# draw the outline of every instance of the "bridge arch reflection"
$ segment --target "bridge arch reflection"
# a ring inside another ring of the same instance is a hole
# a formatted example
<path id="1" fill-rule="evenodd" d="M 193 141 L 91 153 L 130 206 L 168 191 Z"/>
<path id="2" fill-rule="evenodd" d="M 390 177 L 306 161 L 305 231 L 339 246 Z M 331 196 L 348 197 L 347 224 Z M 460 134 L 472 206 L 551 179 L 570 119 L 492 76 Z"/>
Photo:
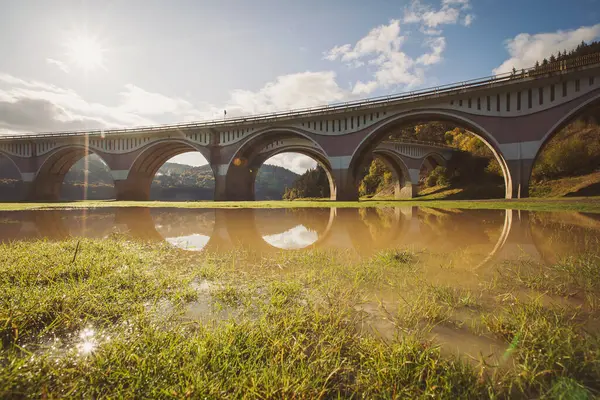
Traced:
<path id="1" fill-rule="evenodd" d="M 421 209 L 413 207 L 393 208 L 369 208 L 353 209 L 337 208 L 273 210 L 263 209 L 157 209 L 131 208 L 62 211 L 52 210 L 25 212 L 0 212 L 0 241 L 40 239 L 62 240 L 72 237 L 107 237 L 116 230 L 134 239 L 160 243 L 167 242 L 184 250 L 217 252 L 235 248 L 260 256 L 285 251 L 328 250 L 348 250 L 367 257 L 387 249 L 408 249 L 444 255 L 456 250 L 468 252 L 473 256 L 468 268 L 474 270 L 502 260 L 514 260 L 523 256 L 544 263 L 556 263 L 566 250 L 584 251 L 590 247 L 590 237 L 600 232 L 600 219 L 580 213 L 571 213 L 567 216 L 511 210 L 501 211 L 470 210 L 466 212 L 455 210 Z M 561 235 L 566 227 L 569 232 L 579 229 L 588 233 Z"/>

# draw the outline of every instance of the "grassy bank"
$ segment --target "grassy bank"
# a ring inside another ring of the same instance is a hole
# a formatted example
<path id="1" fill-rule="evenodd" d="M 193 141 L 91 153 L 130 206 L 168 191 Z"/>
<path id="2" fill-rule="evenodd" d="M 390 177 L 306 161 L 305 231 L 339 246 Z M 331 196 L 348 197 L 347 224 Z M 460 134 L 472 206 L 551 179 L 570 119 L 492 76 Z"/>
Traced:
<path id="1" fill-rule="evenodd" d="M 587 174 L 550 180 L 538 181 L 532 182 L 530 186 L 530 194 L 532 198 L 549 199 L 566 198 L 600 196 L 600 171 Z M 504 195 L 504 188 L 502 184 L 474 184 L 460 187 L 444 186 L 435 186 L 421 189 L 419 193 L 418 200 L 459 200 L 489 198 L 494 198 L 501 199 Z"/>
<path id="2" fill-rule="evenodd" d="M 492 200 L 456 200 L 426 199 L 404 200 L 378 199 L 366 199 L 356 202 L 341 202 L 318 199 L 291 201 L 262 201 L 228 202 L 205 201 L 189 202 L 137 201 L 88 201 L 41 203 L 0 203 L 0 211 L 32 210 L 39 209 L 53 209 L 115 207 L 162 207 L 185 208 L 304 208 L 333 207 L 344 208 L 367 207 L 392 207 L 396 206 L 405 207 L 416 206 L 438 208 L 480 209 L 515 209 L 537 211 L 575 211 L 595 213 L 600 213 L 600 197 L 572 197 L 570 198 L 535 198 L 508 200 L 504 199 Z"/>
<path id="3" fill-rule="evenodd" d="M 238 249 L 219 254 L 185 252 L 161 245 L 127 241 L 124 237 L 115 236 L 102 240 L 19 242 L 0 245 L 0 398 L 50 397 L 203 398 L 241 397 L 268 398 L 316 397 L 415 398 L 529 398 L 533 397 L 584 398 L 600 394 L 600 340 L 598 325 L 600 314 L 600 261 L 596 255 L 585 254 L 545 267 L 526 260 L 516 260 L 474 271 L 463 263 L 465 252 L 439 254 L 403 249 L 384 251 L 366 259 L 346 251 L 281 252 L 269 257 Z"/>

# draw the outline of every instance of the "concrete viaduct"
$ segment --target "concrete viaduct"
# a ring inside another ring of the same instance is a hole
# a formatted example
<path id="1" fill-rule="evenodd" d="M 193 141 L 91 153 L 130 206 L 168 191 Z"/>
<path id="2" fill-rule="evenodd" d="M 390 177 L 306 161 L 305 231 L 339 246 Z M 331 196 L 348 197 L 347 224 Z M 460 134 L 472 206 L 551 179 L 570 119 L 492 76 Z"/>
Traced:
<path id="1" fill-rule="evenodd" d="M 417 122 L 448 121 L 466 129 L 484 141 L 498 159 L 504 175 L 507 199 L 527 197 L 532 167 L 544 144 L 561 128 L 600 101 L 600 54 L 592 54 L 575 59 L 557 62 L 528 70 L 392 96 L 293 111 L 196 123 L 100 131 L 68 132 L 6 136 L 0 138 L 0 153 L 12 161 L 21 174 L 29 200 L 58 200 L 64 175 L 77 160 L 90 153 L 95 153 L 106 163 L 114 179 L 118 200 L 148 200 L 153 176 L 167 160 L 176 155 L 196 150 L 206 158 L 215 176 L 215 200 L 254 200 L 254 179 L 260 165 L 272 156 L 284 152 L 297 152 L 310 156 L 326 169 L 329 178 L 332 199 L 345 201 L 358 199 L 357 184 L 359 172 L 373 156 L 380 157 L 394 170 L 398 182 L 396 196 L 412 198 L 418 179 L 418 173 L 425 160 L 441 162 L 450 156 L 446 150 L 422 144 L 385 142 L 390 135 L 403 126 Z"/>

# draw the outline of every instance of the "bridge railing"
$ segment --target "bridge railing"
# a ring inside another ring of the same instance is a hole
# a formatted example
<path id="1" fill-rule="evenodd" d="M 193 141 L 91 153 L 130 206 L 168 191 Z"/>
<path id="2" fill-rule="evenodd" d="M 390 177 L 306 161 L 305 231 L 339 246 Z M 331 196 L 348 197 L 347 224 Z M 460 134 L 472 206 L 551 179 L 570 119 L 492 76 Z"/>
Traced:
<path id="1" fill-rule="evenodd" d="M 453 146 L 438 142 L 418 140 L 417 139 L 399 138 L 391 138 L 383 140 L 384 143 L 405 144 L 411 144 L 424 145 L 430 147 L 444 148 L 451 150 L 458 150 L 458 148 Z"/>
<path id="2" fill-rule="evenodd" d="M 0 135 L 0 140 L 43 138 L 62 136 L 72 136 L 91 135 L 96 136 L 129 133 L 143 133 L 173 129 L 206 128 L 256 122 L 265 122 L 281 118 L 307 116 L 315 114 L 342 111 L 369 106 L 378 106 L 405 100 L 417 100 L 431 96 L 448 95 L 456 94 L 465 90 L 546 75 L 558 72 L 562 73 L 571 70 L 600 63 L 600 53 L 594 53 L 571 59 L 563 60 L 525 69 L 515 72 L 511 72 L 454 83 L 405 92 L 393 95 L 382 96 L 365 99 L 334 103 L 328 105 L 311 107 L 268 113 L 187 123 L 143 126 L 128 128 L 38 133 L 15 135 Z"/>

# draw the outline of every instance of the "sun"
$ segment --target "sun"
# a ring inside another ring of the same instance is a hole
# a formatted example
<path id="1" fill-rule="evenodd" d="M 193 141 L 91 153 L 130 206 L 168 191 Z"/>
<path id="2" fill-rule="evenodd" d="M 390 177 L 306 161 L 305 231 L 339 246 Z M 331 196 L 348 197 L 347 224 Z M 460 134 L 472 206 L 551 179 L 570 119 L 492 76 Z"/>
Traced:
<path id="1" fill-rule="evenodd" d="M 66 44 L 67 50 L 67 54 L 70 60 L 70 63 L 86 71 L 91 71 L 100 68 L 105 69 L 104 62 L 104 54 L 106 50 L 102 47 L 100 43 L 96 38 L 88 36 L 77 36 L 70 39 Z"/>

